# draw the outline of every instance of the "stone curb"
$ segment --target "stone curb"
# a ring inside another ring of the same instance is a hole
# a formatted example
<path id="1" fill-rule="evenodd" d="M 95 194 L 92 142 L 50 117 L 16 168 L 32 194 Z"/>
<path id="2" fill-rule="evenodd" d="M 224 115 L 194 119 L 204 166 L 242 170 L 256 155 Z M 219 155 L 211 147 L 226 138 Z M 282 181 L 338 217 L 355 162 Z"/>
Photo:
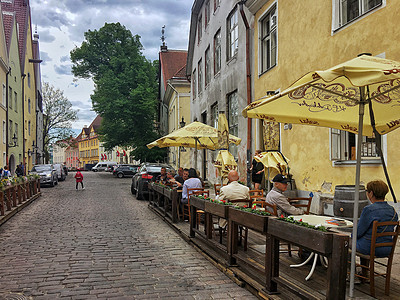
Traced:
<path id="1" fill-rule="evenodd" d="M 0 226 L 4 224 L 5 223 L 17 213 L 30 204 L 34 201 L 41 196 L 41 192 L 38 192 L 36 195 L 32 196 L 32 197 L 16 207 L 13 207 L 11 211 L 6 211 L 4 216 L 1 216 L 0 219 Z"/>

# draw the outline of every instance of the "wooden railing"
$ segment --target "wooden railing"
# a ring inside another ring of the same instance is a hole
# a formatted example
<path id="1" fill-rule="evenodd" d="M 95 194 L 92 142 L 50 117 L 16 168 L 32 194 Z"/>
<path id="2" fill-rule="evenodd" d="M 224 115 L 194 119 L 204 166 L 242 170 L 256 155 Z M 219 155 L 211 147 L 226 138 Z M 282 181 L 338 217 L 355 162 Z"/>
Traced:
<path id="1" fill-rule="evenodd" d="M 173 223 L 178 223 L 178 215 L 179 201 L 180 199 L 178 191 L 176 189 L 172 189 L 155 183 L 149 183 L 149 200 L 150 204 L 162 214 L 165 218 L 169 218 Z"/>
<path id="2" fill-rule="evenodd" d="M 15 183 L 8 186 L 3 187 L 0 191 L 0 216 L 5 216 L 6 212 L 12 210 L 19 205 L 32 198 L 37 197 L 40 193 L 40 179 L 32 179 L 19 183 Z"/>

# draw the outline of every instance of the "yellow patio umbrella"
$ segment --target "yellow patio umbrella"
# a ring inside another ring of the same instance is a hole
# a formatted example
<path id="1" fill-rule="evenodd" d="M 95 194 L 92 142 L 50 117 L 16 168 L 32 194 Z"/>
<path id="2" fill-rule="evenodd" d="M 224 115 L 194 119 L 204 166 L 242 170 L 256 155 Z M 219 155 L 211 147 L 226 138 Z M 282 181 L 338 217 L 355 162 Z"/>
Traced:
<path id="1" fill-rule="evenodd" d="M 219 149 L 218 138 L 218 132 L 216 128 L 210 126 L 200 122 L 192 122 L 184 127 L 174 131 L 167 135 L 151 143 L 147 144 L 147 147 L 150 149 L 156 146 L 159 147 L 165 147 L 180 146 L 198 149 L 206 149 L 215 150 Z M 229 142 L 237 145 L 241 143 L 241 139 L 232 135 L 229 135 Z M 197 170 L 197 150 L 195 153 L 195 167 Z"/>
<path id="2" fill-rule="evenodd" d="M 218 154 L 214 165 L 218 170 L 219 176 L 221 176 L 221 181 L 226 178 L 230 170 L 237 170 L 237 164 L 233 155 L 228 151 L 229 143 L 229 129 L 228 122 L 226 116 L 224 112 L 220 112 L 218 116 L 218 148 L 221 149 Z"/>
<path id="3" fill-rule="evenodd" d="M 308 73 L 295 82 L 292 86 L 280 93 L 269 98 L 260 99 L 252 103 L 244 109 L 242 113 L 245 117 L 265 119 L 270 121 L 329 127 L 352 132 L 358 134 L 354 208 L 353 227 L 353 236 L 357 236 L 358 206 L 360 178 L 361 154 L 362 134 L 370 135 L 374 134 L 378 141 L 381 134 L 385 134 L 399 127 L 400 123 L 400 62 L 364 55 L 358 57 L 324 71 L 316 71 Z M 355 250 L 352 254 L 350 289 L 350 297 L 353 297 L 355 265 Z M 377 142 L 378 153 L 380 154 L 385 174 L 395 203 L 396 199 L 387 172 L 379 142 Z M 356 239 L 352 239 L 352 248 L 356 249 Z M 364 121 L 364 111 L 371 117 Z"/>
<path id="4" fill-rule="evenodd" d="M 262 163 L 264 166 L 264 174 L 268 174 L 265 177 L 268 182 L 278 174 L 287 175 L 289 171 L 288 168 L 288 164 L 289 160 L 281 153 L 278 151 L 267 151 L 259 154 L 254 157 L 255 160 Z M 268 183 L 268 192 L 270 187 Z"/>
<path id="5" fill-rule="evenodd" d="M 228 174 L 230 170 L 237 170 L 237 164 L 235 160 L 233 155 L 227 150 L 220 150 L 218 154 L 215 162 L 214 165 L 217 169 L 220 177 L 221 176 L 223 178 L 227 177 Z"/>

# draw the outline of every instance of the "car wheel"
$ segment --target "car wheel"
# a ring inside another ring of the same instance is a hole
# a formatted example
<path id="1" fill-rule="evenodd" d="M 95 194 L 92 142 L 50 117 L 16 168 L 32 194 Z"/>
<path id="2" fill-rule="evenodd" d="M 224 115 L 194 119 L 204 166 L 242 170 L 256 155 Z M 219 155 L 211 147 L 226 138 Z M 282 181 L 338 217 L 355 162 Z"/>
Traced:
<path id="1" fill-rule="evenodd" d="M 134 196 L 136 194 L 136 190 L 134 188 L 133 184 L 131 184 L 131 192 Z"/>
<path id="2" fill-rule="evenodd" d="M 122 173 L 118 173 L 117 176 L 119 178 L 123 178 L 124 176 L 124 174 Z"/>
<path id="3" fill-rule="evenodd" d="M 136 196 L 137 200 L 144 200 L 144 197 L 142 191 L 142 187 L 140 186 L 140 182 L 138 185 L 137 194 Z"/>

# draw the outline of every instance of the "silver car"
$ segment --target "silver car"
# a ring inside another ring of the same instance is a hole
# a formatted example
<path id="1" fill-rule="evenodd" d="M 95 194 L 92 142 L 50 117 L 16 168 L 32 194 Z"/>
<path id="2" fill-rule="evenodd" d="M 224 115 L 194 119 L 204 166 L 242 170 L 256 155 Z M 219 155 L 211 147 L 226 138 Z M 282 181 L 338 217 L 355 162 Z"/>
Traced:
<path id="1" fill-rule="evenodd" d="M 40 176 L 40 184 L 43 185 L 48 184 L 53 187 L 58 184 L 58 178 L 56 170 L 52 164 L 42 164 L 38 165 L 35 165 L 30 172 L 30 174 L 36 174 Z"/>

